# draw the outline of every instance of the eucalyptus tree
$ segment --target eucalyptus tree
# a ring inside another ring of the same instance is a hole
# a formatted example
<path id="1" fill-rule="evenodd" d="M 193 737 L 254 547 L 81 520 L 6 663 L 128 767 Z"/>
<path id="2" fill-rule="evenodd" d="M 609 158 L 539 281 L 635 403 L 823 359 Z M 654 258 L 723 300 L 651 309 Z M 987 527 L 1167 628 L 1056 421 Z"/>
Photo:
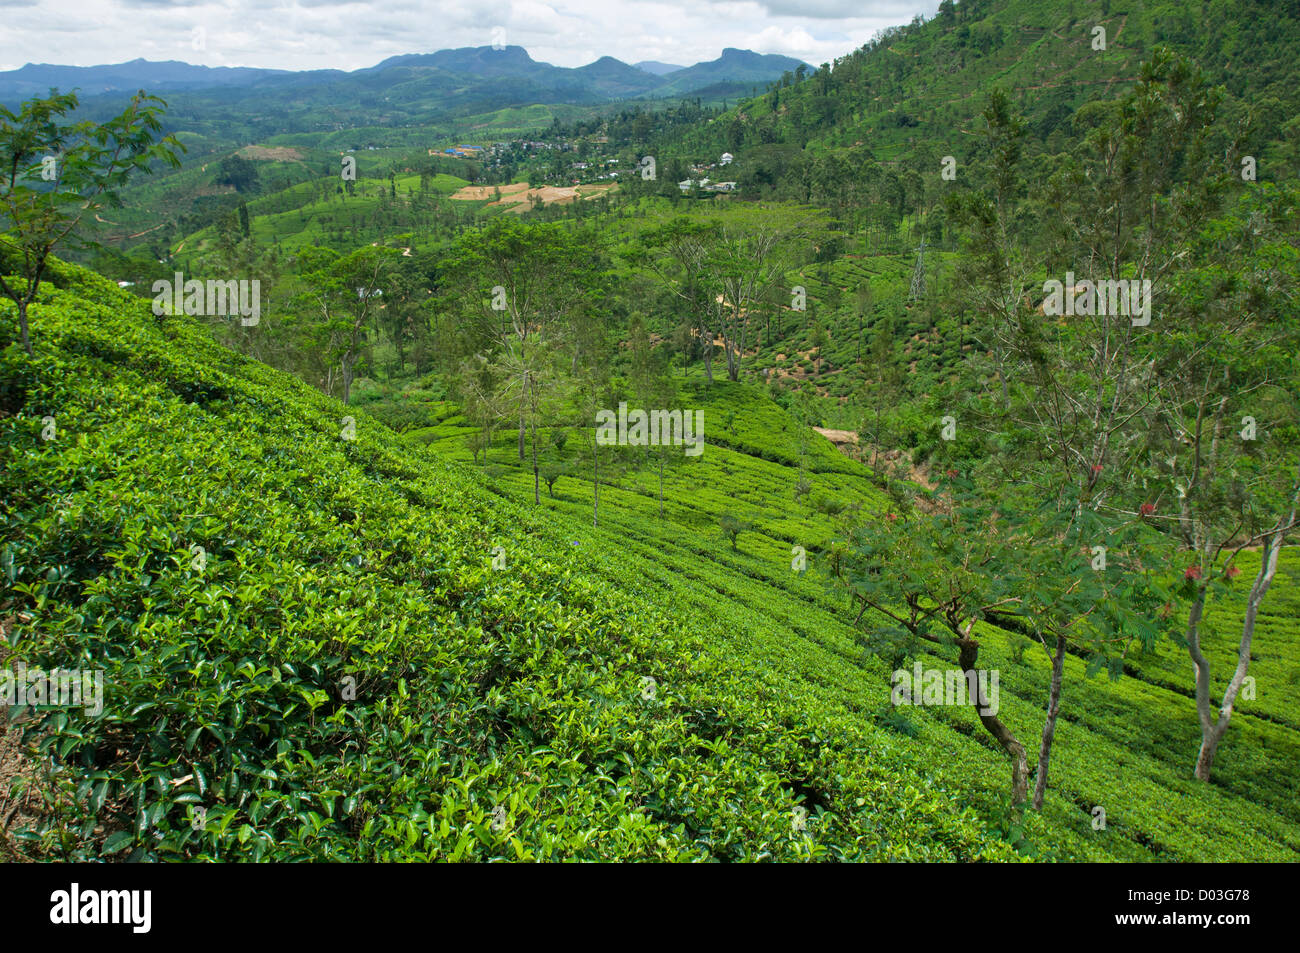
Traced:
<path id="1" fill-rule="evenodd" d="M 529 396 L 535 392 L 528 376 L 542 371 L 530 362 L 542 359 L 558 346 L 566 347 L 575 374 L 603 320 L 606 289 L 610 283 L 604 271 L 602 253 L 594 234 L 557 224 L 525 225 L 508 216 L 493 220 L 487 227 L 461 235 L 440 269 L 445 281 L 439 292 L 439 304 L 448 312 L 460 318 L 464 353 L 498 352 L 519 378 L 512 391 L 517 395 L 518 459 L 524 462 Z M 546 347 L 527 347 L 535 336 L 550 342 Z"/>
<path id="2" fill-rule="evenodd" d="M 630 378 L 633 393 L 640 407 L 647 410 L 651 408 L 667 409 L 675 398 L 675 390 L 670 377 L 670 351 L 666 348 L 653 346 L 643 321 L 635 317 L 629 332 L 628 342 L 631 353 Z M 671 452 L 671 447 L 661 439 L 651 439 L 644 448 L 647 454 L 653 453 L 657 461 L 659 516 L 664 516 L 664 472 L 666 459 Z"/>
<path id="3" fill-rule="evenodd" d="M 1293 224 L 1300 213 L 1300 189 L 1260 185 L 1231 214 L 1206 226 L 1189 252 L 1199 265 L 1180 276 L 1166 311 L 1168 326 L 1154 359 L 1158 383 L 1152 415 L 1150 483 L 1152 492 L 1167 498 L 1167 509 L 1157 514 L 1187 552 L 1181 573 L 1188 612 L 1184 637 L 1194 672 L 1196 714 L 1202 738 L 1193 769 L 1196 779 L 1210 781 L 1217 751 L 1248 682 L 1259 614 L 1277 571 L 1280 553 L 1289 536 L 1295 538 L 1300 510 L 1300 334 L 1294 318 L 1300 284 L 1300 239 Z M 1230 594 L 1242 552 L 1258 550 L 1259 562 L 1246 595 L 1235 658 L 1216 707 L 1212 662 L 1206 650 L 1206 606 Z"/>
<path id="4" fill-rule="evenodd" d="M 729 209 L 726 214 L 699 219 L 683 215 L 647 230 L 626 254 L 630 261 L 650 269 L 673 295 L 687 307 L 704 342 L 703 361 L 708 381 L 713 382 L 713 348 L 716 335 L 722 338 L 728 380 L 738 381 L 744 355 L 760 334 L 756 314 L 772 307 L 775 300 L 791 293 L 785 286 L 786 272 L 810 259 L 817 244 L 833 237 L 824 214 L 804 207 L 765 206 Z"/>
<path id="5" fill-rule="evenodd" d="M 965 429 L 966 452 L 946 451 L 971 485 L 939 506 L 940 517 L 922 521 L 887 572 L 872 578 L 873 607 L 888 607 L 885 592 L 924 608 L 927 620 L 936 606 L 965 663 L 977 659 L 972 623 L 985 618 L 1003 621 L 1038 640 L 1051 663 L 1033 806 L 1042 807 L 1069 653 L 1088 655 L 1090 672 L 1105 667 L 1118 674 L 1118 662 L 1133 648 L 1149 649 L 1167 625 L 1173 555 L 1144 494 L 1152 457 L 1151 422 L 1164 376 L 1154 355 L 1169 335 L 1151 295 L 1171 283 L 1186 261 L 1184 230 L 1214 208 L 1214 180 L 1207 172 L 1204 144 L 1213 115 L 1214 94 L 1186 62 L 1158 50 L 1135 89 L 1119 101 L 1082 114 L 1083 147 L 1061 173 L 1071 186 L 1058 213 L 1080 279 L 1053 282 L 1070 307 L 1032 306 L 1029 264 L 1034 247 L 1019 214 L 1019 198 L 1033 186 L 1033 170 L 1021 170 L 1019 143 L 1025 126 L 1004 95 L 995 91 L 987 109 L 984 176 L 958 205 L 973 255 L 965 270 L 966 285 L 983 317 L 981 344 L 993 357 L 996 386 L 953 401 L 947 426 Z M 1025 798 L 1018 743 L 981 718 L 1013 759 L 1013 805 Z M 977 553 L 961 548 L 979 541 L 980 530 L 991 536 Z M 957 584 L 976 562 L 980 578 Z M 947 537 L 970 533 L 967 544 Z"/>
<path id="6" fill-rule="evenodd" d="M 503 416 L 502 407 L 500 368 L 495 365 L 481 352 L 466 357 L 458 367 L 454 383 L 465 417 L 476 427 L 466 441 L 477 465 L 480 451 L 484 457 L 484 463 L 488 462 L 493 434 Z"/>
<path id="7" fill-rule="evenodd" d="M 981 319 L 976 328 L 977 345 L 992 365 L 1000 386 L 1002 407 L 1010 404 L 1009 382 L 1012 345 L 1009 339 L 1024 316 L 1030 285 L 1030 256 L 1016 231 L 1015 211 L 1018 198 L 1025 190 L 1020 163 L 1028 123 L 1015 109 L 1004 89 L 994 88 L 980 119 L 982 158 L 977 171 L 982 172 L 985 188 L 950 192 L 948 210 L 950 218 L 965 229 L 958 279 L 967 290 L 970 304 Z"/>
<path id="8" fill-rule="evenodd" d="M 775 208 L 750 211 L 743 216 L 733 216 L 723 219 L 715 234 L 707 265 L 719 290 L 720 304 L 718 315 L 729 381 L 738 381 L 744 356 L 751 343 L 751 334 L 758 337 L 754 314 L 783 289 L 786 273 L 809 259 L 817 242 L 826 240 L 831 236 L 823 218 L 801 208 Z"/>
<path id="9" fill-rule="evenodd" d="M 330 360 L 338 363 L 343 403 L 349 404 L 358 359 L 382 308 L 384 295 L 399 264 L 401 252 L 393 248 L 366 245 L 345 256 L 338 256 L 328 250 L 316 249 L 299 257 L 305 268 L 303 302 L 319 316 L 315 331 Z"/>
<path id="10" fill-rule="evenodd" d="M 718 225 L 716 221 L 677 216 L 666 223 L 648 229 L 623 254 L 632 265 L 648 268 L 690 316 L 689 333 L 703 342 L 699 352 L 708 382 L 713 382 L 713 344 L 721 320 L 722 300 L 714 282 L 710 266 L 711 251 L 717 237 Z"/>

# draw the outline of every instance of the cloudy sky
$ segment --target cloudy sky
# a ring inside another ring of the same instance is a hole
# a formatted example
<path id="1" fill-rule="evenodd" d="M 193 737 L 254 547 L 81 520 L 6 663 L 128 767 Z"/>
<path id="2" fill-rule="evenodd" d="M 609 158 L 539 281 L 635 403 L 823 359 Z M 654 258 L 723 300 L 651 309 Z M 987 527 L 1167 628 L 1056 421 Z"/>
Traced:
<path id="1" fill-rule="evenodd" d="M 579 66 L 607 54 L 628 62 L 656 60 L 684 65 L 716 58 L 724 46 L 792 55 L 818 66 L 865 43 L 880 29 L 908 22 L 918 13 L 931 17 L 939 0 L 532 0 L 227 0 L 0 0 L 0 70 L 14 69 L 29 62 L 87 66 L 136 59 L 179 60 L 213 66 L 251 66 L 291 69 L 368 67 L 391 55 L 467 46 L 487 46 L 498 40 L 525 47 L 534 58 L 561 66 Z"/>

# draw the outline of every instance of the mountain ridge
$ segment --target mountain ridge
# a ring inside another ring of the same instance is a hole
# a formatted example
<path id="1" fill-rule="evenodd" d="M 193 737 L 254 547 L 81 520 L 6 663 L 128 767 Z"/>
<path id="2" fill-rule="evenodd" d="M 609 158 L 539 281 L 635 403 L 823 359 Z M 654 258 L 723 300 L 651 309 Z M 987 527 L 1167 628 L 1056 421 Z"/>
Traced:
<path id="1" fill-rule="evenodd" d="M 88 95 L 123 93 L 146 87 L 159 92 L 188 92 L 293 86 L 316 81 L 365 81 L 394 70 L 433 70 L 463 76 L 533 80 L 543 87 L 594 93 L 606 98 L 646 95 L 680 95 L 722 83 L 746 84 L 776 80 L 783 72 L 811 66 L 791 57 L 726 47 L 717 59 L 680 67 L 646 61 L 657 68 L 652 71 L 607 55 L 580 67 L 561 67 L 536 60 L 521 46 L 452 48 L 426 53 L 408 53 L 391 56 L 372 66 L 349 71 L 333 69 L 285 70 L 256 67 L 212 67 L 175 60 L 153 61 L 139 58 L 121 63 L 80 66 L 28 63 L 16 70 L 0 71 L 0 102 L 12 102 L 29 96 L 46 94 L 50 88 L 79 88 Z"/>

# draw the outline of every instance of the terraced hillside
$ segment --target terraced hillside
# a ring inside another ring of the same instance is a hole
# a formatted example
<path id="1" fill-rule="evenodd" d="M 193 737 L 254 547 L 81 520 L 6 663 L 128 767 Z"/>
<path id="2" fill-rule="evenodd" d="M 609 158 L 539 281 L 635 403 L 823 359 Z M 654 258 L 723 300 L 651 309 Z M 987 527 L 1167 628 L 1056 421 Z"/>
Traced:
<path id="1" fill-rule="evenodd" d="M 359 859 L 895 859 L 1296 860 L 1300 852 L 1300 810 L 1292 794 L 1300 745 L 1295 627 L 1300 557 L 1288 549 L 1258 639 L 1259 700 L 1242 702 L 1209 786 L 1189 777 L 1197 731 L 1184 660 L 1172 645 L 1134 662 L 1120 681 L 1090 680 L 1064 707 L 1046 810 L 1010 827 L 1004 815 L 1006 765 L 966 707 L 890 710 L 888 671 L 865 654 L 842 597 L 821 578 L 816 552 L 836 533 L 826 497 L 873 508 L 891 505 L 869 474 L 744 383 L 692 391 L 708 422 L 705 453 L 667 468 L 661 518 L 656 469 L 623 467 L 600 493 L 599 526 L 592 527 L 592 484 L 572 473 L 535 507 L 531 475 L 513 468 L 503 438 L 490 452 L 497 478 L 458 462 L 466 426 L 432 402 L 426 427 L 399 434 L 377 419 L 220 347 L 187 318 L 154 319 L 145 303 L 86 271 L 62 265 L 33 313 L 36 359 L 10 345 L 0 360 L 4 591 L 0 611 L 10 663 L 105 670 L 104 711 L 50 710 L 5 729 L 10 753 L 17 732 L 31 748 L 4 766 L 26 780 L 5 794 L 6 851 L 32 857 Z M 984 627 L 985 659 L 1003 670 L 1002 716 L 1023 738 L 1036 735 L 1046 664 L 1009 635 Z M 725 511 L 754 524 L 731 546 L 716 526 Z M 793 571 L 794 545 L 807 547 L 809 571 Z M 795 499 L 801 461 L 812 492 Z M 1222 640 L 1208 647 L 1218 662 L 1233 652 Z"/>

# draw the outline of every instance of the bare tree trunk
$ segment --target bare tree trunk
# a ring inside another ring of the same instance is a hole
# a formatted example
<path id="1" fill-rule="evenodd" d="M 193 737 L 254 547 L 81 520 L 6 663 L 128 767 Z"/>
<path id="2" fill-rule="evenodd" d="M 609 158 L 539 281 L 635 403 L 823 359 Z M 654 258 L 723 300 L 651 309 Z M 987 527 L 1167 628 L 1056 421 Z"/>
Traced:
<path id="1" fill-rule="evenodd" d="M 1223 697 L 1218 716 L 1212 722 L 1209 704 L 1209 666 L 1200 651 L 1198 631 L 1193 659 L 1197 667 L 1197 703 L 1202 732 L 1202 741 L 1193 775 L 1199 780 L 1209 782 L 1218 745 L 1226 733 L 1238 695 L 1247 675 L 1254 632 L 1258 611 L 1275 575 L 1285 531 L 1280 528 L 1266 537 L 1261 555 L 1261 566 L 1250 592 L 1243 624 L 1236 668 Z M 1276 525 L 1283 527 L 1294 523 L 1296 506 L 1293 499 L 1290 517 Z M 1200 599 L 1203 603 L 1205 589 L 1201 589 Z M 1193 645 L 1189 639 L 1189 651 Z"/>
<path id="2" fill-rule="evenodd" d="M 736 377 L 732 379 L 738 379 L 740 366 L 744 358 L 746 346 L 748 342 L 748 327 L 749 321 L 747 316 L 742 323 L 739 339 L 736 358 Z"/>
<path id="3" fill-rule="evenodd" d="M 518 458 L 521 463 L 525 460 L 525 412 L 521 402 L 518 429 Z M 521 395 L 526 395 L 528 384 L 528 378 L 527 371 L 524 371 Z"/>
<path id="4" fill-rule="evenodd" d="M 537 454 L 537 446 L 536 425 L 534 420 L 531 426 L 532 450 L 532 462 L 534 477 L 535 505 L 540 505 L 540 493 L 539 488 L 540 482 L 538 461 Z"/>
<path id="5" fill-rule="evenodd" d="M 29 335 L 28 316 L 28 306 L 26 301 L 19 301 L 18 305 L 20 332 L 20 337 L 22 345 L 27 355 L 31 358 L 34 354 Z"/>
<path id="6" fill-rule="evenodd" d="M 341 363 L 341 374 L 343 391 L 342 400 L 345 405 L 350 404 L 350 392 L 352 381 L 352 365 L 355 358 L 350 352 L 344 354 Z"/>
<path id="7" fill-rule="evenodd" d="M 1210 713 L 1210 676 L 1209 665 L 1200 648 L 1199 628 L 1206 598 L 1206 588 L 1204 582 L 1199 589 L 1189 609 L 1186 633 L 1189 654 L 1194 665 L 1196 677 L 1196 702 L 1198 717 L 1202 731 L 1202 744 L 1196 767 L 1196 776 L 1201 777 L 1201 761 L 1208 755 L 1211 764 L 1218 739 L 1213 736 L 1213 725 Z M 1208 779 L 1208 764 L 1204 773 Z"/>
<path id="8" fill-rule="evenodd" d="M 994 714 L 986 714 L 977 703 L 975 708 L 978 718 L 986 729 L 995 739 L 1012 760 L 1011 807 L 1018 810 L 1028 798 L 1028 773 L 1027 756 L 1024 748 L 1005 725 Z M 976 672 L 979 644 L 969 636 L 970 628 L 968 624 L 966 635 L 958 640 L 960 652 L 960 666 L 964 672 Z"/>
<path id="9" fill-rule="evenodd" d="M 598 466 L 598 443 L 593 437 L 593 526 L 598 526 L 598 507 L 599 489 Z"/>
<path id="10" fill-rule="evenodd" d="M 873 435 L 872 470 L 879 477 L 879 470 L 877 465 L 877 461 L 881 442 L 880 427 L 882 414 L 882 404 L 883 386 L 877 396 L 876 407 L 876 423 Z"/>
<path id="11" fill-rule="evenodd" d="M 1055 653 L 1052 657 L 1052 672 L 1046 720 L 1044 724 L 1038 760 L 1036 784 L 1032 805 L 1035 810 L 1041 810 L 1044 800 L 1048 782 L 1048 775 L 1051 747 L 1053 742 L 1056 723 L 1059 712 L 1063 678 L 1063 668 L 1066 651 L 1066 639 L 1064 635 L 1057 634 Z"/>
<path id="12" fill-rule="evenodd" d="M 1224 732 L 1216 725 L 1208 729 L 1203 726 L 1202 735 L 1202 743 L 1198 751 L 1198 755 L 1193 775 L 1200 781 L 1209 781 L 1218 746 Z M 1221 727 L 1226 730 L 1227 724 L 1226 719 Z"/>
<path id="13" fill-rule="evenodd" d="M 663 451 L 660 447 L 659 454 L 659 515 L 662 520 L 664 514 L 663 491 Z"/>

